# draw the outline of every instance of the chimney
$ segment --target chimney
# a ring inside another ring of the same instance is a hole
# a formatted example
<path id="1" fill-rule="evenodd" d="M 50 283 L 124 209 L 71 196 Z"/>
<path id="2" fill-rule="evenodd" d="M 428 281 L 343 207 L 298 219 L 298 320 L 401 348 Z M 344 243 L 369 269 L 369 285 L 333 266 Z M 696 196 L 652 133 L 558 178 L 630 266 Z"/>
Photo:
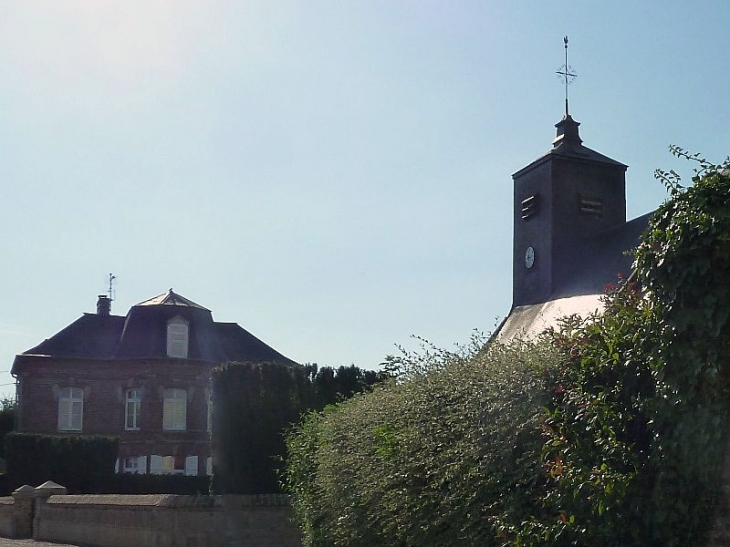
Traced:
<path id="1" fill-rule="evenodd" d="M 111 299 L 106 295 L 99 295 L 97 303 L 97 314 L 99 315 L 106 316 L 110 315 L 111 305 Z"/>

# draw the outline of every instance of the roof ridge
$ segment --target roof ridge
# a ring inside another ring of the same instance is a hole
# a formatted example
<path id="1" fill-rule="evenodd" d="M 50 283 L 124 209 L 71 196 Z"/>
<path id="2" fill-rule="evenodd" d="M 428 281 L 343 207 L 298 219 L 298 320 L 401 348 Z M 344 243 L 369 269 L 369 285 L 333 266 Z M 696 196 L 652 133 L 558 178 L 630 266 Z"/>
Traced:
<path id="1" fill-rule="evenodd" d="M 209 311 L 208 309 L 174 292 L 171 288 L 168 292 L 158 295 L 135 305 L 136 306 L 154 306 L 158 305 L 179 306 L 191 307 Z"/>

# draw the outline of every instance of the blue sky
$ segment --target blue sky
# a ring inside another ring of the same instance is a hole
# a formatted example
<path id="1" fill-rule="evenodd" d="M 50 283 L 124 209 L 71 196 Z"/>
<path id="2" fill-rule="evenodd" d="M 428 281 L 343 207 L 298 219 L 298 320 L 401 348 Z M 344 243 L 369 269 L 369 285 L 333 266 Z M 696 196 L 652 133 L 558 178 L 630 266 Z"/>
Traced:
<path id="1" fill-rule="evenodd" d="M 628 217 L 654 209 L 667 195 L 652 176 L 656 167 L 691 170 L 668 154 L 667 146 L 675 143 L 720 162 L 730 151 L 729 2 L 448 1 L 207 1 L 43 2 L 27 0 L 0 6 L 0 337 L 0 394 L 13 392 L 8 372 L 14 357 L 95 308 L 96 296 L 105 292 L 110 271 L 118 277 L 113 313 L 125 314 L 131 305 L 172 289 L 212 310 L 216 320 L 236 322 L 294 360 L 334 366 L 353 363 L 371 369 L 416 334 L 445 347 L 467 340 L 474 329 L 488 332 L 511 307 L 511 174 L 548 150 L 563 109 L 563 89 L 555 73 L 564 61 L 562 36 L 570 37 L 570 63 L 579 76 L 570 88 L 570 108 L 586 145 L 628 165 Z"/>

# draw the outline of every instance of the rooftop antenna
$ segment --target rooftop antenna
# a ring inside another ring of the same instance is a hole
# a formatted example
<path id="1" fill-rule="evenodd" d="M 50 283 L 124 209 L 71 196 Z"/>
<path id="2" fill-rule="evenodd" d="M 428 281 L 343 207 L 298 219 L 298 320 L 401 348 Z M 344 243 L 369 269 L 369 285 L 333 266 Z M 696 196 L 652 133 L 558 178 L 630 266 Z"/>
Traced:
<path id="1" fill-rule="evenodd" d="M 565 63 L 555 72 L 565 85 L 565 117 L 569 117 L 568 98 L 568 85 L 571 84 L 577 75 L 568 63 L 568 36 L 563 37 L 565 52 Z"/>
<path id="2" fill-rule="evenodd" d="M 111 301 L 115 300 L 115 296 L 114 281 L 116 280 L 116 276 L 115 276 L 111 273 L 109 273 L 109 285 L 108 292 L 109 298 Z"/>

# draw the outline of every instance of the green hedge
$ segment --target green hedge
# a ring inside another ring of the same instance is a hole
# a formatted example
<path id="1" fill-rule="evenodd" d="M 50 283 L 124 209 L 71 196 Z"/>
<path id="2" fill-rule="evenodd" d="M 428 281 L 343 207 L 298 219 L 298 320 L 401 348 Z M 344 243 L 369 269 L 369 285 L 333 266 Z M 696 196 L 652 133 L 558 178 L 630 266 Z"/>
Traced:
<path id="1" fill-rule="evenodd" d="M 353 365 L 336 368 L 322 367 L 312 364 L 303 366 L 277 363 L 229 363 L 214 371 L 212 379 L 214 396 L 213 437 L 216 460 L 211 490 L 217 494 L 256 494 L 281 492 L 280 476 L 286 451 L 284 433 L 290 426 L 298 421 L 303 413 L 312 409 L 320 409 L 353 396 L 386 378 L 387 374 L 371 371 L 364 371 Z"/>
<path id="2" fill-rule="evenodd" d="M 69 493 L 95 493 L 103 490 L 110 482 L 114 474 L 118 448 L 117 438 L 96 436 L 57 436 L 17 433 L 9 433 L 5 440 L 8 474 L 11 490 L 25 484 L 37 486 L 48 480 L 53 481 L 67 488 Z"/>
<path id="3" fill-rule="evenodd" d="M 212 377 L 214 397 L 213 432 L 214 450 L 217 454 L 211 490 L 217 494 L 243 493 L 248 494 L 276 493 L 280 491 L 278 476 L 279 462 L 286 452 L 282 432 L 291 424 L 297 421 L 303 409 L 310 404 L 312 395 L 309 382 L 302 368 L 278 363 L 244 363 L 225 365 L 214 372 Z"/>
<path id="4" fill-rule="evenodd" d="M 115 474 L 99 493 L 128 494 L 166 494 L 189 495 L 207 495 L 210 490 L 210 476 L 159 475 L 123 473 L 125 474 Z"/>
<path id="5" fill-rule="evenodd" d="M 407 354 L 394 365 L 402 372 L 399 379 L 374 388 L 371 392 L 307 416 L 288 438 L 287 486 L 307 547 L 434 546 L 469 546 L 494 547 L 504 544 L 496 523 L 506 514 L 518 517 L 535 511 L 534 495 L 543 483 L 540 460 L 542 407 L 550 400 L 544 381 L 544 369 L 555 367 L 558 356 L 548 344 L 509 347 L 494 345 L 489 352 L 480 351 L 481 344 L 476 340 L 470 352 L 460 355 L 429 347 L 421 354 Z"/>

